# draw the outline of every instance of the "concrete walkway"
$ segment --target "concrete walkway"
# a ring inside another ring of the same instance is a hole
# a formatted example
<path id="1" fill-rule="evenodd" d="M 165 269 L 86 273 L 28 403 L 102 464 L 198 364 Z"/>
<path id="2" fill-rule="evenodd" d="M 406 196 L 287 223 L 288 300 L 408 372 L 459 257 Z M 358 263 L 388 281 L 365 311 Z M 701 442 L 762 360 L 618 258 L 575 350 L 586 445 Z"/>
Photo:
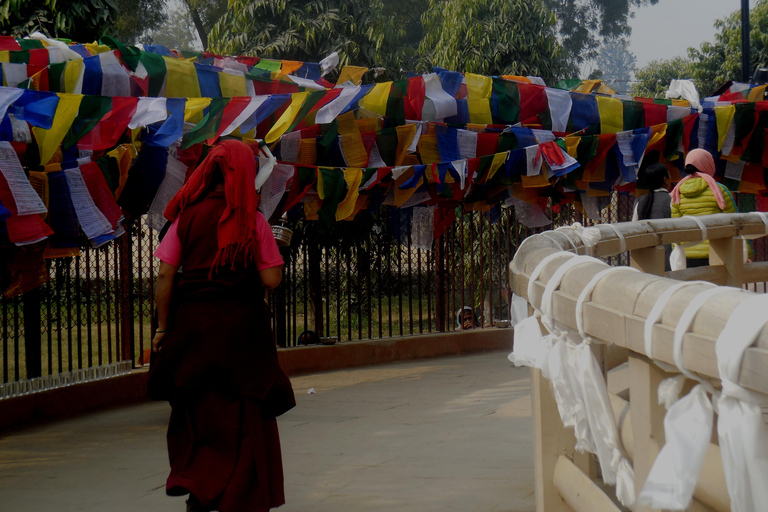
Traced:
<path id="1" fill-rule="evenodd" d="M 303 376 L 292 379 L 299 405 L 279 419 L 285 474 L 287 503 L 280 512 L 413 511 L 534 511 L 532 433 L 528 369 L 514 369 L 502 351 L 477 355 L 424 360 Z M 0 509 L 17 512 L 134 512 L 183 512 L 184 499 L 166 497 L 163 488 L 168 469 L 165 447 L 165 430 L 170 408 L 165 403 L 145 403 L 96 413 L 11 433 L 0 438 Z"/>

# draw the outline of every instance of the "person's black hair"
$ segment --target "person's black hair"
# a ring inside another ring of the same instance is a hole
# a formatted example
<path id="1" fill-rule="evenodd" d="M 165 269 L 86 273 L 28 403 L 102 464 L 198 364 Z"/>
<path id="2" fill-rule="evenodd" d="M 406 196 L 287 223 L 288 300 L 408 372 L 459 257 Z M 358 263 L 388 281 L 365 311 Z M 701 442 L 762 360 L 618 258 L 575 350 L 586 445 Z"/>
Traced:
<path id="1" fill-rule="evenodd" d="M 664 179 L 669 176 L 669 171 L 665 165 L 660 163 L 656 163 L 645 169 L 642 176 L 649 191 L 648 196 L 638 203 L 638 218 L 641 220 L 648 219 L 652 210 L 654 199 L 654 190 L 664 186 Z"/>

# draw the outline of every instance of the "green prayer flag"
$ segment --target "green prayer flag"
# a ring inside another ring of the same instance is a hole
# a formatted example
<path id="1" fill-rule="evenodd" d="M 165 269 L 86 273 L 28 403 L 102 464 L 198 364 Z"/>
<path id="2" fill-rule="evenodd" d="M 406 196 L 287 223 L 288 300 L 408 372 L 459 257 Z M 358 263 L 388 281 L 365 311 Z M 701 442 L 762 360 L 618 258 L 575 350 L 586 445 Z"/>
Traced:
<path id="1" fill-rule="evenodd" d="M 45 48 L 41 40 L 33 39 L 16 39 L 17 43 L 21 46 L 22 50 L 42 49 Z"/>
<path id="2" fill-rule="evenodd" d="M 623 103 L 623 130 L 632 130 L 644 127 L 644 110 L 642 102 L 632 101 L 626 101 L 626 100 L 621 103 Z"/>
<path id="3" fill-rule="evenodd" d="M 68 149 L 79 141 L 84 136 L 97 125 L 106 113 L 110 111 L 112 104 L 112 97 L 84 95 L 82 99 L 79 108 L 77 116 L 73 122 L 62 143 L 62 147 L 64 150 Z"/>
<path id="4" fill-rule="evenodd" d="M 515 82 L 509 81 L 499 78 L 493 78 L 493 97 L 498 100 L 498 112 L 494 112 L 496 115 L 495 121 L 499 121 L 504 124 L 514 124 L 520 121 L 519 117 L 520 113 L 520 99 L 518 86 Z"/>
<path id="5" fill-rule="evenodd" d="M 48 72 L 49 87 L 49 91 L 54 92 L 65 92 L 64 88 L 65 89 L 62 77 L 67 64 L 66 62 L 56 63 L 50 64 Z"/>
<path id="6" fill-rule="evenodd" d="M 581 79 L 563 79 L 565 80 L 560 80 L 556 83 L 554 87 L 558 89 L 567 90 L 569 91 L 577 87 L 582 83 Z"/>
<path id="7" fill-rule="evenodd" d="M 101 170 L 110 189 L 114 194 L 119 186 L 120 174 L 119 164 L 115 158 L 105 155 L 95 161 Z"/>
<path id="8" fill-rule="evenodd" d="M 334 119 L 332 122 L 325 125 L 321 125 L 321 129 L 324 131 L 323 135 L 317 143 L 317 163 L 320 165 L 327 163 L 331 148 L 332 148 L 338 136 L 338 119 Z"/>
<path id="9" fill-rule="evenodd" d="M 503 132 L 499 134 L 498 143 L 498 152 L 509 151 L 519 149 L 519 144 L 517 138 L 514 134 L 507 132 Z"/>
<path id="10" fill-rule="evenodd" d="M 19 51 L 15 50 L 13 51 L 9 51 L 9 63 L 15 63 L 28 64 L 30 59 L 30 55 L 28 51 L 24 50 Z M 24 41 L 23 39 L 18 41 Z"/>
<path id="11" fill-rule="evenodd" d="M 326 228 L 331 229 L 336 220 L 336 213 L 339 203 L 346 197 L 346 184 L 343 171 L 338 168 L 325 168 L 321 167 L 319 170 L 321 174 L 323 183 L 322 185 L 324 197 L 318 215 L 320 220 Z"/>
<path id="12" fill-rule="evenodd" d="M 393 122 L 395 126 L 401 126 L 405 124 L 405 110 L 404 97 L 407 96 L 408 86 L 408 80 L 400 80 L 393 82 L 387 102 L 386 111 L 386 116 Z"/>
<path id="13" fill-rule="evenodd" d="M 664 155 L 667 160 L 673 160 L 680 156 L 679 147 L 684 131 L 684 126 L 683 119 L 679 119 L 667 123 L 666 138 L 666 147 L 664 151 Z"/>
<path id="14" fill-rule="evenodd" d="M 121 58 L 132 71 L 135 71 L 140 61 L 142 51 L 134 46 L 129 46 L 124 44 L 109 36 L 104 36 L 99 39 L 99 43 L 108 46 L 112 49 L 116 49 L 120 51 Z"/>
<path id="15" fill-rule="evenodd" d="M 153 97 L 159 96 L 163 86 L 167 72 L 167 68 L 164 60 L 162 56 L 149 52 L 142 52 L 140 56 L 140 61 L 144 66 L 147 71 L 149 78 L 148 96 Z"/>
<path id="16" fill-rule="evenodd" d="M 385 163 L 389 166 L 395 165 L 397 155 L 398 135 L 395 127 L 379 130 L 377 136 L 377 143 L 380 155 Z"/>
<path id="17" fill-rule="evenodd" d="M 229 102 L 231 98 L 212 98 L 207 112 L 201 121 L 190 131 L 183 135 L 181 149 L 185 149 L 193 145 L 215 137 L 217 133 L 225 107 Z"/>

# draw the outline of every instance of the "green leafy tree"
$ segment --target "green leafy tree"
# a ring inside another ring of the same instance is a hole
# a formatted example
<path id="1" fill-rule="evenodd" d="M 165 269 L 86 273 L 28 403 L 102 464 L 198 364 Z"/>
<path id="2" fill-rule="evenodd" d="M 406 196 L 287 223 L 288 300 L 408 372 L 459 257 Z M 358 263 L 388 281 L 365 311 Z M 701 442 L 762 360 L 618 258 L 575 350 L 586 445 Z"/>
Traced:
<path id="1" fill-rule="evenodd" d="M 644 67 L 635 69 L 635 81 L 632 86 L 631 90 L 633 95 L 637 96 L 653 98 L 663 98 L 667 90 L 672 79 L 692 79 L 694 72 L 694 64 L 688 59 L 681 57 L 674 58 L 665 60 L 655 60 L 650 62 Z"/>
<path id="2" fill-rule="evenodd" d="M 34 2 L 19 0 L 4 0 L 0 5 L 0 32 L 16 37 L 24 37 L 35 31 L 39 31 L 50 37 L 66 38 L 81 42 L 91 42 L 103 35 L 109 34 L 114 28 L 118 12 L 118 7 L 114 0 L 71 0 L 67 1 L 47 0 L 38 0 Z"/>
<path id="3" fill-rule="evenodd" d="M 689 48 L 688 53 L 694 64 L 694 77 L 701 92 L 707 94 L 713 91 L 728 80 L 740 81 L 742 77 L 741 54 L 741 11 L 735 11 L 727 17 L 716 21 L 714 25 L 717 30 L 714 43 L 706 42 L 701 45 L 699 49 Z M 768 66 L 768 0 L 757 0 L 750 11 L 750 50 L 751 66 L 749 75 L 758 66 Z"/>
<path id="4" fill-rule="evenodd" d="M 635 67 L 636 58 L 628 49 L 626 40 L 615 40 L 603 44 L 595 61 L 597 68 L 601 71 L 600 78 L 605 81 L 607 85 L 621 94 L 625 94 L 629 91 L 632 74 Z"/>
<path id="5" fill-rule="evenodd" d="M 170 10 L 167 14 L 167 21 L 162 25 L 164 27 L 153 30 L 147 34 L 146 39 L 152 43 L 180 50 L 193 51 L 203 49 L 197 32 L 195 28 L 190 14 L 186 7 Z"/>
<path id="6" fill-rule="evenodd" d="M 317 62 L 334 51 L 339 53 L 341 64 L 350 63 L 356 65 L 372 67 L 382 65 L 380 51 L 384 46 L 384 27 L 389 25 L 390 21 L 381 17 L 382 5 L 380 1 L 363 2 L 350 0 L 230 0 L 229 8 L 210 32 L 209 46 L 212 51 L 224 54 L 247 54 L 270 58 Z"/>
<path id="7" fill-rule="evenodd" d="M 544 6 L 557 16 L 557 29 L 563 49 L 563 54 L 572 73 L 577 73 L 578 68 L 583 62 L 595 58 L 601 43 L 619 38 L 626 38 L 632 33 L 628 21 L 633 15 L 633 9 L 641 6 L 657 4 L 659 0 L 543 0 Z"/>
<path id="8" fill-rule="evenodd" d="M 152 31 L 162 26 L 168 21 L 167 0 L 113 0 L 119 11 L 115 25 L 114 36 L 120 41 L 128 44 L 151 43 L 152 41 L 149 35 Z"/>
<path id="9" fill-rule="evenodd" d="M 208 49 L 209 45 L 208 35 L 216 24 L 227 11 L 227 0 L 183 0 L 187 7 L 194 26 L 202 43 L 203 49 Z"/>
<path id="10" fill-rule="evenodd" d="M 546 9 L 540 0 L 430 0 L 430 7 L 422 17 L 425 35 L 418 48 L 427 66 L 436 65 L 450 69 L 489 75 L 513 74 L 534 75 L 550 78 L 557 77 L 562 68 L 561 48 L 557 41 L 555 30 L 556 22 L 555 15 Z"/>

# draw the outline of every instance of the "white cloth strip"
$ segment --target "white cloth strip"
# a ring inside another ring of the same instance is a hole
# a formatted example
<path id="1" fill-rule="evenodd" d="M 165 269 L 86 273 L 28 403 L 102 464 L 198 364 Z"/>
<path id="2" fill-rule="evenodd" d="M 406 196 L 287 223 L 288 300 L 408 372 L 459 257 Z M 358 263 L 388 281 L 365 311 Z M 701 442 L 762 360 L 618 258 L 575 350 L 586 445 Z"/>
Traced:
<path id="1" fill-rule="evenodd" d="M 701 379 L 684 367 L 683 352 L 683 340 L 685 335 L 688 331 L 695 317 L 703 305 L 716 295 L 728 291 L 732 291 L 731 287 L 722 287 L 716 286 L 697 295 L 688 305 L 681 316 L 675 329 L 673 341 L 673 360 L 679 371 L 688 378 L 702 382 L 707 390 L 714 394 L 713 389 L 709 383 Z"/>
<path id="2" fill-rule="evenodd" d="M 584 304 L 587 300 L 591 300 L 592 293 L 599 282 L 608 275 L 618 271 L 624 271 L 639 272 L 639 269 L 628 267 L 610 267 L 599 272 L 593 277 L 580 294 L 577 300 L 575 313 L 578 332 L 583 339 L 589 338 L 585 332 L 583 326 L 584 322 L 583 315 Z"/>
<path id="3" fill-rule="evenodd" d="M 544 268 L 549 262 L 558 257 L 566 256 L 569 258 L 575 257 L 575 254 L 568 252 L 561 251 L 556 253 L 551 254 L 544 258 L 535 268 L 530 277 L 527 288 L 528 302 L 533 306 L 532 300 L 531 300 L 534 289 L 534 284 L 541 274 Z"/>
<path id="4" fill-rule="evenodd" d="M 627 248 L 625 237 L 623 235 L 613 224 L 608 224 L 606 225 L 613 229 L 620 241 L 620 252 L 626 252 Z"/>
<path id="5" fill-rule="evenodd" d="M 566 273 L 574 267 L 586 263 L 600 262 L 601 261 L 590 256 L 585 256 L 581 255 L 571 259 L 560 266 L 547 283 L 542 299 L 541 308 L 543 315 L 551 319 L 553 318 L 553 307 L 552 305 L 554 292 L 558 289 Z"/>
<path id="6" fill-rule="evenodd" d="M 701 230 L 702 241 L 704 241 L 708 240 L 708 230 L 705 224 L 699 219 L 695 216 L 689 216 L 686 218 L 689 218 L 693 220 Z"/>
<path id="7" fill-rule="evenodd" d="M 675 293 L 679 290 L 688 286 L 697 285 L 707 285 L 716 286 L 709 283 L 702 281 L 679 282 L 669 288 L 658 298 L 656 303 L 651 310 L 644 324 L 644 345 L 646 356 L 653 360 L 653 327 L 661 318 L 662 313 L 671 297 Z"/>
<path id="8" fill-rule="evenodd" d="M 563 233 L 563 236 L 565 236 L 575 252 L 578 252 L 578 249 L 574 241 L 565 233 Z M 560 231 L 571 230 L 575 229 L 570 226 L 562 226 L 557 228 L 556 227 L 555 231 Z"/>
<path id="9" fill-rule="evenodd" d="M 565 248 L 560 244 L 558 240 L 552 236 L 546 233 L 541 233 L 540 235 L 545 237 L 549 239 L 555 243 L 557 247 L 560 251 L 565 251 Z"/>

